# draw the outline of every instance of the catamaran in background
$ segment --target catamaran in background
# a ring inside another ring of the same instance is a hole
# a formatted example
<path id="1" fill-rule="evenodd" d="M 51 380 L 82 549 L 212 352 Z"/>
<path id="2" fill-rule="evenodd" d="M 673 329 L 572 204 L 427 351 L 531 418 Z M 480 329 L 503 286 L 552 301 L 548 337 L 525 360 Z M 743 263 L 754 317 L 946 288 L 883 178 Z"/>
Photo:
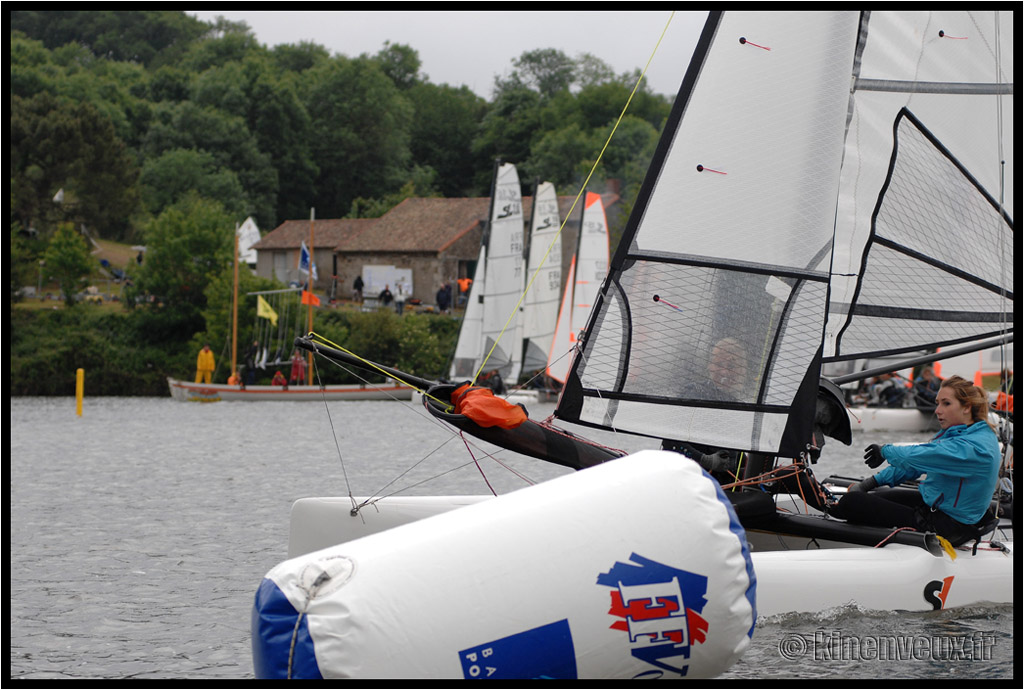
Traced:
<path id="1" fill-rule="evenodd" d="M 453 385 L 434 385 L 424 405 L 438 419 L 490 443 L 582 471 L 499 497 L 313 498 L 295 502 L 288 559 L 268 573 L 255 600 L 252 635 L 257 676 L 560 677 L 716 675 L 745 651 L 757 616 L 851 604 L 870 609 L 915 611 L 1013 600 L 1012 525 L 1006 516 L 977 524 L 976 539 L 954 550 L 934 534 L 860 526 L 829 517 L 826 510 L 851 480 L 817 480 L 811 471 L 826 435 L 849 445 L 853 433 L 837 383 L 820 378 L 823 364 L 940 349 L 996 347 L 1013 339 L 1014 16 L 1012 12 L 800 12 L 711 12 L 634 208 L 572 360 L 555 415 L 561 422 L 743 452 L 745 464 L 716 494 L 697 465 L 665 450 L 624 456 L 546 422 L 484 427 L 446 402 Z M 1012 419 L 999 419 L 1006 457 L 993 507 L 1004 511 L 1012 483 Z M 302 347 L 335 357 L 310 338 Z"/>

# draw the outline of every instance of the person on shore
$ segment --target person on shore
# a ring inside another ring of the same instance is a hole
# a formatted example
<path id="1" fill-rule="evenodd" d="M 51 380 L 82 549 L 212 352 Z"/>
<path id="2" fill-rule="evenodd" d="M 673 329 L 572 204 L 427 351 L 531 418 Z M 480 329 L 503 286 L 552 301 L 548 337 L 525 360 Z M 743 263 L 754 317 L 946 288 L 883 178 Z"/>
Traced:
<path id="1" fill-rule="evenodd" d="M 445 284 L 439 288 L 435 296 L 439 313 L 447 313 L 450 303 L 450 291 L 449 286 Z"/>
<path id="2" fill-rule="evenodd" d="M 394 298 L 389 286 L 390 285 L 386 285 L 384 289 L 379 293 L 378 298 L 379 302 L 384 306 L 389 306 L 392 302 Z"/>
<path id="3" fill-rule="evenodd" d="M 207 384 L 212 383 L 212 377 L 215 367 L 214 355 L 207 342 L 200 351 L 197 358 L 195 383 L 205 382 Z"/>
<path id="4" fill-rule="evenodd" d="M 363 295 L 364 283 L 361 275 L 357 275 L 353 283 L 353 300 L 358 303 L 363 303 Z"/>
<path id="5" fill-rule="evenodd" d="M 956 547 L 973 537 L 989 509 L 998 479 L 1001 455 L 998 439 L 988 420 L 989 406 L 986 392 L 959 376 L 953 376 L 943 381 L 936 397 L 936 414 L 941 430 L 930 442 L 913 445 L 871 444 L 865 450 L 865 462 L 872 470 L 888 462 L 884 469 L 850 488 L 842 499 L 828 510 L 830 515 L 855 523 L 884 527 L 906 527 L 938 533 Z M 917 479 L 926 474 L 914 492 L 872 493 L 878 485 L 896 486 L 903 482 Z"/>
<path id="6" fill-rule="evenodd" d="M 396 314 L 403 315 L 406 301 L 409 296 L 409 291 L 404 281 L 400 280 L 396 284 L 396 290 L 394 296 Z"/>

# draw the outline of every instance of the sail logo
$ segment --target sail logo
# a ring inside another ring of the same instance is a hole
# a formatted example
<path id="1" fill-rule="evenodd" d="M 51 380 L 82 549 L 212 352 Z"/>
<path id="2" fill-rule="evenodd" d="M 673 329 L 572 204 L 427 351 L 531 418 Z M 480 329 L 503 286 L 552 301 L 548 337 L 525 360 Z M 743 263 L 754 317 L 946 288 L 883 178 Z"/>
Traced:
<path id="1" fill-rule="evenodd" d="M 707 577 L 662 564 L 635 554 L 630 555 L 630 563 L 617 562 L 609 571 L 598 576 L 597 584 L 610 587 L 611 604 L 608 613 L 616 618 L 609 628 L 627 633 L 631 655 L 661 671 L 680 676 L 687 674 L 692 645 L 706 641 L 709 625 L 701 614 L 706 604 Z"/>

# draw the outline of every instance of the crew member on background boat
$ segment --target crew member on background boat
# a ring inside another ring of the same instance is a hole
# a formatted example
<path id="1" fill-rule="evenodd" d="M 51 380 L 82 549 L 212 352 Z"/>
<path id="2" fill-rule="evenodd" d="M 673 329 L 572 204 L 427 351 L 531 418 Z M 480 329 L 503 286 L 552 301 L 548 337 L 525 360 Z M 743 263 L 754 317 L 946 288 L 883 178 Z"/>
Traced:
<path id="1" fill-rule="evenodd" d="M 197 358 L 195 383 L 204 382 L 209 385 L 212 381 L 212 375 L 215 369 L 214 355 L 207 342 L 200 351 Z"/>
<path id="2" fill-rule="evenodd" d="M 995 404 L 995 409 L 999 411 L 1013 413 L 1014 409 L 1014 378 L 1012 370 L 1006 369 L 1002 369 L 1000 377 L 1000 385 Z"/>
<path id="3" fill-rule="evenodd" d="M 353 283 L 353 300 L 358 303 L 363 303 L 363 293 L 364 283 L 361 275 L 357 275 Z"/>
<path id="4" fill-rule="evenodd" d="M 941 386 L 942 379 L 937 376 L 931 366 L 925 366 L 921 370 L 914 383 L 913 391 L 916 404 L 920 407 L 933 407 L 935 404 L 935 398 Z"/>
<path id="5" fill-rule="evenodd" d="M 893 373 L 886 373 L 877 378 L 875 384 L 871 387 L 870 400 L 870 404 L 882 407 L 902 407 L 904 399 L 906 395 L 906 389 L 900 385 L 899 381 Z"/>
<path id="6" fill-rule="evenodd" d="M 237 386 L 241 385 L 241 379 L 237 372 L 232 372 L 227 381 L 228 385 Z"/>
<path id="7" fill-rule="evenodd" d="M 302 385 L 306 379 L 306 359 L 300 354 L 298 350 L 294 350 L 291 359 L 291 367 L 289 379 L 289 383 Z"/>
<path id="8" fill-rule="evenodd" d="M 248 349 L 245 356 L 245 380 L 247 385 L 252 385 L 255 383 L 256 369 L 259 352 L 259 341 L 255 339 Z"/>
<path id="9" fill-rule="evenodd" d="M 287 387 L 288 383 L 285 378 L 283 374 L 280 370 L 276 370 L 270 385 L 276 386 L 280 386 Z"/>
<path id="10" fill-rule="evenodd" d="M 936 413 L 941 430 L 929 443 L 906 446 L 872 444 L 866 448 L 865 461 L 872 470 L 888 461 L 888 466 L 876 474 L 851 487 L 843 498 L 828 510 L 830 515 L 855 523 L 885 527 L 907 527 L 939 533 L 956 547 L 974 537 L 991 503 L 998 479 L 1000 463 L 1000 449 L 997 437 L 987 420 L 989 408 L 986 392 L 957 375 L 943 381 L 936 397 Z M 896 486 L 902 482 L 918 479 L 922 474 L 926 475 L 914 492 L 871 492 L 879 485 Z"/>

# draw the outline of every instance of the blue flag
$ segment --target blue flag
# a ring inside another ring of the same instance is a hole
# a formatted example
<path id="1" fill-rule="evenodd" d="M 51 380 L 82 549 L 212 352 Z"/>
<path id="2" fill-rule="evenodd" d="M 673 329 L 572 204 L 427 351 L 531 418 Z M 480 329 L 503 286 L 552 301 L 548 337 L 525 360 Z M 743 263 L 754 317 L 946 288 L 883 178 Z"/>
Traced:
<path id="1" fill-rule="evenodd" d="M 310 254 L 304 241 L 302 241 L 301 246 L 299 268 L 300 271 L 308 275 L 309 274 Z M 312 268 L 313 281 L 318 279 L 317 269 L 314 261 Z"/>

